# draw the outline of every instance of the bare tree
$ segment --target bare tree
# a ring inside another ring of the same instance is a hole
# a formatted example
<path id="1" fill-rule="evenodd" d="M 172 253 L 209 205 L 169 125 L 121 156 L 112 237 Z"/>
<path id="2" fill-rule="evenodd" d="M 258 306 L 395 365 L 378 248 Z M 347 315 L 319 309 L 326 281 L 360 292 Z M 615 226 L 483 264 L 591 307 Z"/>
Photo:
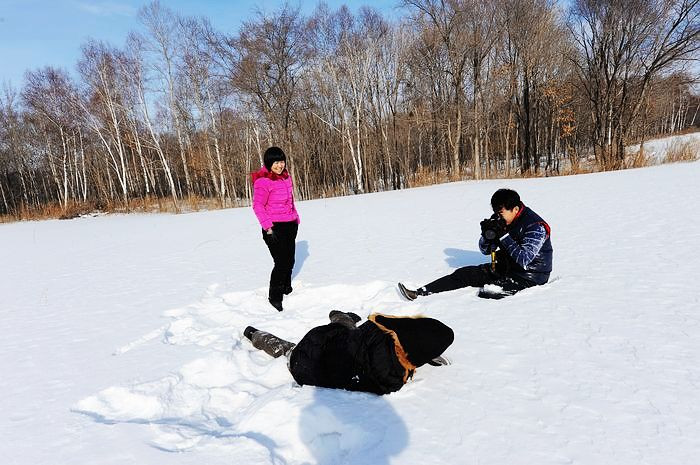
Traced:
<path id="1" fill-rule="evenodd" d="M 221 95 L 223 86 L 215 76 L 215 62 L 213 58 L 215 51 L 211 43 L 217 39 L 208 20 L 182 19 L 181 24 L 185 46 L 183 59 L 186 76 L 189 81 L 192 94 L 197 107 L 206 142 L 205 147 L 213 185 L 223 207 L 227 193 L 225 174 L 216 113 L 216 107 Z M 238 198 L 235 191 L 235 184 L 232 184 L 234 198 Z"/>
<path id="2" fill-rule="evenodd" d="M 435 48 L 430 52 L 441 59 L 444 69 L 438 71 L 447 75 L 451 84 L 454 116 L 454 121 L 448 120 L 446 125 L 447 135 L 452 151 L 452 169 L 455 176 L 460 176 L 460 155 L 462 146 L 464 87 L 467 76 L 470 57 L 470 39 L 464 26 L 467 19 L 460 0 L 403 0 L 403 4 L 414 9 L 417 14 L 412 18 L 431 38 Z"/>
<path id="3" fill-rule="evenodd" d="M 178 105 L 178 91 L 177 87 L 178 75 L 182 66 L 182 59 L 181 52 L 184 46 L 179 42 L 178 33 L 178 16 L 168 9 L 160 5 L 159 1 L 154 1 L 140 10 L 139 17 L 146 27 L 150 35 L 142 41 L 146 49 L 152 56 L 151 64 L 156 72 L 161 82 L 169 118 L 175 133 L 185 179 L 186 194 L 190 195 L 192 188 L 192 182 L 188 162 L 183 123 L 181 119 L 181 109 Z"/>
<path id="4" fill-rule="evenodd" d="M 77 130 L 73 122 L 76 116 L 73 110 L 76 92 L 72 85 L 66 72 L 53 68 L 48 67 L 43 69 L 25 73 L 26 84 L 22 96 L 27 107 L 36 113 L 36 118 L 43 130 L 43 136 L 49 166 L 58 190 L 58 194 L 62 207 L 66 210 L 71 194 L 69 187 L 76 182 L 77 172 L 73 171 L 69 158 L 71 153 L 71 142 L 74 148 L 72 152 L 75 159 L 75 138 L 70 136 L 76 134 Z"/>
<path id="5" fill-rule="evenodd" d="M 231 78 L 235 88 L 243 94 L 252 98 L 256 107 L 269 123 L 269 133 L 280 135 L 283 142 L 291 143 L 291 128 L 292 118 L 298 103 L 297 86 L 305 63 L 310 57 L 313 51 L 310 46 L 308 31 L 308 27 L 299 11 L 286 4 L 281 9 L 267 16 L 259 12 L 255 20 L 244 23 L 237 37 L 228 39 L 228 46 L 236 51 L 228 55 L 233 59 Z"/>
<path id="6" fill-rule="evenodd" d="M 130 56 L 122 62 L 122 73 L 126 80 L 132 99 L 136 101 L 141 111 L 141 120 L 145 126 L 150 137 L 150 144 L 156 152 L 160 163 L 164 171 L 172 200 L 176 210 L 179 210 L 178 201 L 178 196 L 171 167 L 161 142 L 161 138 L 154 124 L 150 111 L 151 103 L 147 100 L 146 87 L 148 79 L 144 63 L 143 51 L 144 49 L 142 37 L 136 34 L 131 34 L 128 39 L 127 44 Z"/>
<path id="7" fill-rule="evenodd" d="M 328 79 L 327 83 L 333 95 L 334 113 L 340 117 L 336 125 L 328 118 L 323 118 L 324 122 L 340 133 L 343 143 L 348 148 L 354 174 L 354 189 L 357 193 L 366 191 L 365 160 L 362 143 L 363 116 L 368 106 L 368 94 L 370 83 L 370 71 L 375 58 L 374 41 L 363 33 L 364 28 L 358 28 L 348 9 L 344 7 L 324 19 L 325 25 L 324 32 L 333 36 L 323 38 L 332 48 L 318 63 L 320 75 Z"/>
<path id="8" fill-rule="evenodd" d="M 391 186 L 396 189 L 403 187 L 405 174 L 409 172 L 409 166 L 410 157 L 405 153 L 399 153 L 399 142 L 401 138 L 399 131 L 399 113 L 403 110 L 402 105 L 404 104 L 402 90 L 407 83 L 408 73 L 407 65 L 408 53 L 414 39 L 411 30 L 407 28 L 391 27 L 386 23 L 377 19 L 380 34 L 376 34 L 375 57 L 371 66 L 371 96 L 370 101 L 372 112 L 375 116 L 375 127 L 381 134 L 381 144 L 385 168 L 385 174 L 384 187 Z"/>
<path id="9" fill-rule="evenodd" d="M 87 125 L 99 139 L 106 153 L 106 159 L 109 166 L 117 177 L 123 203 L 128 209 L 129 189 L 129 176 L 127 155 L 122 133 L 126 130 L 125 123 L 123 99 L 124 99 L 122 83 L 117 80 L 119 53 L 103 43 L 90 41 L 83 48 L 83 56 L 79 63 L 79 70 L 85 83 L 84 95 L 76 101 L 82 109 Z M 111 187 L 111 172 L 107 172 L 108 178 Z"/>
<path id="10" fill-rule="evenodd" d="M 644 101 L 645 96 L 654 78 L 693 56 L 698 51 L 700 32 L 700 8 L 698 0 L 667 0 L 656 2 L 641 0 L 607 1 L 577 0 L 574 5 L 569 25 L 579 52 L 574 61 L 578 69 L 581 87 L 588 97 L 592 110 L 596 156 L 604 168 L 615 168 L 623 165 L 625 153 L 625 143 Z"/>

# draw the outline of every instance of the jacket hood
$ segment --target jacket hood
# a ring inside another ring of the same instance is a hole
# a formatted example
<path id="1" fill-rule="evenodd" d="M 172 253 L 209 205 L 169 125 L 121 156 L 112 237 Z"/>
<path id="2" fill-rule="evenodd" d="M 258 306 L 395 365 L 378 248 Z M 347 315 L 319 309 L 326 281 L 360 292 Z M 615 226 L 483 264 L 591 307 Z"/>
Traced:
<path id="1" fill-rule="evenodd" d="M 268 170 L 264 165 L 258 171 L 251 173 L 252 183 L 254 184 L 257 179 L 262 178 L 266 178 L 270 179 L 274 181 L 280 179 L 286 179 L 289 177 L 289 173 L 286 168 L 282 172 L 280 175 Z"/>
<path id="2" fill-rule="evenodd" d="M 419 367 L 440 356 L 452 343 L 454 339 L 454 333 L 452 329 L 436 319 L 425 317 L 398 317 L 379 314 L 372 314 L 369 319 L 386 331 L 394 332 L 407 358 L 415 367 Z"/>

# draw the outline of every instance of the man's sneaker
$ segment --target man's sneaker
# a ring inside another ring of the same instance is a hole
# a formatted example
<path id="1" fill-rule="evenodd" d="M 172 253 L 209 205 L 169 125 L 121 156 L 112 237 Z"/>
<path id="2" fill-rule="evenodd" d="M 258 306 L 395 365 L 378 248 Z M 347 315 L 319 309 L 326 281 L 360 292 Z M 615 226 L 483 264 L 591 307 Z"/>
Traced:
<path id="1" fill-rule="evenodd" d="M 243 334 L 247 339 L 252 340 L 252 337 L 253 333 L 257 332 L 258 330 L 255 328 L 251 326 L 247 326 L 244 331 Z"/>
<path id="2" fill-rule="evenodd" d="M 284 311 L 283 310 L 282 301 L 277 301 L 269 300 L 270 304 L 276 309 L 280 312 Z"/>
<path id="3" fill-rule="evenodd" d="M 433 366 L 440 366 L 449 365 L 451 364 L 450 360 L 444 357 L 440 356 L 428 361 L 428 365 L 429 364 Z"/>
<path id="4" fill-rule="evenodd" d="M 423 294 L 416 290 L 412 290 L 407 288 L 400 282 L 399 281 L 398 286 L 399 290 L 403 297 L 408 300 L 411 301 L 415 300 L 419 295 L 423 295 Z"/>
<path id="5" fill-rule="evenodd" d="M 292 293 L 293 291 L 293 289 L 291 285 L 287 286 L 286 286 L 283 291 L 283 294 L 288 295 Z"/>

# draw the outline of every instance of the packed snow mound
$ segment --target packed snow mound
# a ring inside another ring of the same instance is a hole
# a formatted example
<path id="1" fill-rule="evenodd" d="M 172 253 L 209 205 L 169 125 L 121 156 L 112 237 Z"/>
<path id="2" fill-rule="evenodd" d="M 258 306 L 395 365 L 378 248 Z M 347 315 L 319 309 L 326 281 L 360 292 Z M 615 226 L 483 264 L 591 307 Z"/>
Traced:
<path id="1" fill-rule="evenodd" d="M 266 301 L 266 290 L 216 294 L 217 286 L 212 286 L 201 300 L 185 307 L 172 309 L 164 313 L 173 321 L 157 331 L 164 344 L 207 346 L 210 355 L 186 363 L 176 372 L 157 380 L 125 386 L 113 386 L 78 402 L 73 409 L 105 424 L 128 423 L 149 425 L 150 444 L 162 450 L 179 451 L 216 447 L 223 453 L 244 450 L 259 463 L 381 463 L 405 446 L 408 434 L 399 416 L 385 399 L 371 394 L 301 387 L 295 384 L 287 369 L 285 357 L 274 359 L 255 349 L 241 334 L 249 323 L 297 342 L 313 325 L 328 324 L 327 313 L 339 296 L 348 307 L 367 314 L 396 307 L 400 298 L 390 282 L 374 282 L 361 286 L 338 285 L 311 287 L 295 282 L 296 292 L 285 301 L 287 309 L 284 313 L 275 312 Z M 152 332 L 117 350 L 114 354 L 123 354 L 154 338 Z"/>

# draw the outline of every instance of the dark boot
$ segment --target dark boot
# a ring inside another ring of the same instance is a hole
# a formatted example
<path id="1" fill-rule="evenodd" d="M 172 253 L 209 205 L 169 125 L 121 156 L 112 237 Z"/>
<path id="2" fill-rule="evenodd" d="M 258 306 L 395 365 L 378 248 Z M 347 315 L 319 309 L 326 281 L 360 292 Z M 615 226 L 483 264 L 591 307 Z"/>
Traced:
<path id="1" fill-rule="evenodd" d="M 292 268 L 290 268 L 289 271 L 286 276 L 285 279 L 283 287 L 283 291 L 284 295 L 288 295 L 292 293 L 293 292 L 293 288 L 291 284 L 292 276 Z M 293 263 L 292 266 L 293 268 Z"/>
<path id="2" fill-rule="evenodd" d="M 273 298 L 270 298 L 269 300 L 270 304 L 278 311 L 281 312 L 283 311 L 282 301 L 281 300 L 277 301 L 271 299 Z"/>
<path id="3" fill-rule="evenodd" d="M 283 294 L 284 286 L 276 285 L 271 284 L 269 290 L 269 301 L 272 306 L 279 311 L 283 311 L 282 303 L 283 299 Z"/>
<path id="4" fill-rule="evenodd" d="M 249 327 L 246 327 L 243 334 L 247 339 L 251 340 L 252 334 L 258 331 L 259 330 L 251 326 L 247 326 Z"/>
<path id="5" fill-rule="evenodd" d="M 244 336 L 250 340 L 256 349 L 262 350 L 272 357 L 277 358 L 283 355 L 287 356 L 296 345 L 280 338 L 267 332 L 258 330 L 252 326 L 248 326 L 244 331 Z"/>
<path id="6" fill-rule="evenodd" d="M 347 327 L 350 329 L 356 329 L 356 323 L 362 319 L 358 315 L 352 312 L 344 312 L 337 310 L 332 310 L 329 314 L 329 318 L 332 323 L 337 323 Z"/>

